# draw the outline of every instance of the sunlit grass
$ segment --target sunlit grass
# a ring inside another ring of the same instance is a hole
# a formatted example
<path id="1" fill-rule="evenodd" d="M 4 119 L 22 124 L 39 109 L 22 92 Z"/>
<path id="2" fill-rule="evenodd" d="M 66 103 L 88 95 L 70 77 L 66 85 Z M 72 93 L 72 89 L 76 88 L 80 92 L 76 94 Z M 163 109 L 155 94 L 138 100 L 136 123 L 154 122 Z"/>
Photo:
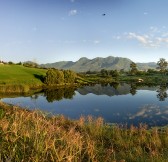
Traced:
<path id="1" fill-rule="evenodd" d="M 25 67 L 21 65 L 0 65 L 0 85 L 13 85 L 24 84 L 33 86 L 34 85 L 38 85 L 42 84 L 41 80 L 37 77 L 40 76 L 45 76 L 46 70 L 42 69 L 33 68 Z"/>
<path id="2" fill-rule="evenodd" d="M 90 116 L 86 117 L 82 117 L 78 120 L 73 121 L 68 119 L 63 116 L 49 116 L 39 111 L 30 111 L 18 108 L 15 106 L 11 106 L 0 103 L 0 161 L 42 161 L 75 162 L 122 162 L 126 161 L 130 162 L 137 161 L 151 161 L 155 162 L 168 161 L 168 128 L 161 129 L 156 128 L 148 129 L 146 125 L 141 125 L 137 127 L 132 126 L 128 128 L 116 125 L 112 126 L 105 124 L 102 118 L 95 119 Z"/>

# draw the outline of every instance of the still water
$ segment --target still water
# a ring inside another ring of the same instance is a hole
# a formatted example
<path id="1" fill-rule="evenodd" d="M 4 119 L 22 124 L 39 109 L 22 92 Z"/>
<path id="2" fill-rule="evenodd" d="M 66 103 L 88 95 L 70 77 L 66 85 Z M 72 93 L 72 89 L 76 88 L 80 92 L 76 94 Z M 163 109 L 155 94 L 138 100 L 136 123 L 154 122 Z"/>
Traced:
<path id="1" fill-rule="evenodd" d="M 86 86 L 81 88 L 75 89 L 71 88 L 43 90 L 45 91 L 28 97 L 3 98 L 2 101 L 8 103 L 21 106 L 31 110 L 35 109 L 39 109 L 43 111 L 58 115 L 58 114 L 62 114 L 72 119 L 77 119 L 81 116 L 86 116 L 91 115 L 95 117 L 103 117 L 106 123 L 115 123 L 131 125 L 129 124 L 138 125 L 141 123 L 145 123 L 151 126 L 163 126 L 168 124 L 168 108 L 167 87 L 164 85 L 153 87 L 149 87 L 145 86 L 141 87 L 137 87 L 136 85 L 131 85 L 124 83 L 120 84 L 112 85 L 102 85 Z"/>

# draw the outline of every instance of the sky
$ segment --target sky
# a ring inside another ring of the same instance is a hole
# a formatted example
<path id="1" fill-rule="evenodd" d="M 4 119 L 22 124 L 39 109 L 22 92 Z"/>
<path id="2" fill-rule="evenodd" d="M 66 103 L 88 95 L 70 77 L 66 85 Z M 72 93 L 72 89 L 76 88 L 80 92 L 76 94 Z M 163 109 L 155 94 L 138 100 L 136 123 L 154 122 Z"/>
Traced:
<path id="1" fill-rule="evenodd" d="M 161 58 L 168 60 L 168 22 L 167 18 L 168 12 L 168 0 L 0 0 L 0 59 L 4 61 L 11 61 L 15 62 L 26 61 L 34 61 L 38 63 L 51 63 L 59 61 L 76 61 L 82 57 L 86 57 L 90 59 L 97 57 L 115 56 L 128 58 L 135 62 L 157 62 Z"/>

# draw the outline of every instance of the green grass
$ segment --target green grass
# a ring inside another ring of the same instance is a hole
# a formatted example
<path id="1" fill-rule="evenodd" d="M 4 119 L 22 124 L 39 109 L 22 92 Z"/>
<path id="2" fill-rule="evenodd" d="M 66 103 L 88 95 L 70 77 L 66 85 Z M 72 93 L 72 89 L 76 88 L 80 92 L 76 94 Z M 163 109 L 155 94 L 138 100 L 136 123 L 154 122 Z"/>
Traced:
<path id="1" fill-rule="evenodd" d="M 133 126 L 129 128 L 122 126 L 110 126 L 104 123 L 102 118 L 93 119 L 90 115 L 86 118 L 82 117 L 78 120 L 73 121 L 61 116 L 48 116 L 41 112 L 37 111 L 30 111 L 6 104 L 0 102 L 0 161 L 33 161 L 48 162 L 52 161 L 61 162 L 133 162 L 168 162 L 168 128 L 156 128 L 147 129 L 147 125 L 141 125 L 138 127 Z"/>
<path id="2" fill-rule="evenodd" d="M 45 76 L 46 70 L 42 69 L 33 68 L 25 67 L 21 65 L 0 65 L 0 86 L 9 85 L 9 86 L 16 85 L 28 85 L 30 87 L 34 87 L 39 86 L 43 84 L 40 77 Z"/>
<path id="3" fill-rule="evenodd" d="M 132 82 L 138 82 L 139 77 L 140 78 L 144 80 L 143 83 L 149 84 L 148 83 L 154 84 L 167 83 L 168 81 L 168 75 L 156 74 L 152 75 L 141 75 L 137 76 L 139 75 L 131 76 L 121 76 L 119 77 L 119 81 Z"/>

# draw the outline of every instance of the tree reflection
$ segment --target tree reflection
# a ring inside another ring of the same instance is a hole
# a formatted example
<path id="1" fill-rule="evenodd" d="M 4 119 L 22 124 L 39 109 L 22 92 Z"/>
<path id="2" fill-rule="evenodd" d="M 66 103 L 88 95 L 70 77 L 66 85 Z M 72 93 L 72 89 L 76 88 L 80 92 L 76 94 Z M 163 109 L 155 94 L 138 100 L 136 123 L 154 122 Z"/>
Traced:
<path id="1" fill-rule="evenodd" d="M 115 83 L 110 83 L 110 86 L 113 87 L 115 87 L 113 88 L 117 90 L 120 84 L 117 82 L 113 82 Z"/>
<path id="2" fill-rule="evenodd" d="M 137 91 L 137 87 L 136 84 L 131 84 L 130 92 L 132 95 L 133 97 L 135 95 Z"/>
<path id="3" fill-rule="evenodd" d="M 108 83 L 103 83 L 102 81 L 101 86 L 104 87 L 108 86 Z"/>
<path id="4" fill-rule="evenodd" d="M 161 84 L 158 89 L 157 92 L 158 92 L 157 97 L 159 100 L 160 101 L 166 101 L 164 100 L 168 97 L 167 92 L 167 85 L 165 84 Z"/>
<path id="5" fill-rule="evenodd" d="M 72 99 L 75 94 L 75 88 L 60 88 L 58 89 L 48 89 L 44 90 L 44 96 L 46 96 L 47 101 L 50 102 L 62 100 L 63 98 L 68 99 Z"/>
<path id="6" fill-rule="evenodd" d="M 37 100 L 38 98 L 38 94 L 33 94 L 35 95 L 30 96 L 31 100 Z"/>

